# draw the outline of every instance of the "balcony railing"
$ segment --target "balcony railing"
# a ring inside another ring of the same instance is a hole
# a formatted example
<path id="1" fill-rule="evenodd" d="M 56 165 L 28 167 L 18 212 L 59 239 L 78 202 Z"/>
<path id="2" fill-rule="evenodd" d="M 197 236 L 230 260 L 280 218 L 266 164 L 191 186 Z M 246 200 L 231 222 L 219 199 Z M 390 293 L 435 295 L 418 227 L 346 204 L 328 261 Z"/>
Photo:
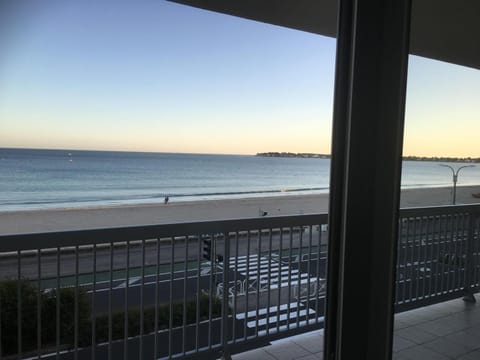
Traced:
<path id="1" fill-rule="evenodd" d="M 195 358 L 210 358 L 222 352 L 226 355 L 263 345 L 272 340 L 323 327 L 326 283 L 327 214 L 305 215 L 135 227 L 5 236 L 0 237 L 0 358 L 122 359 Z M 478 241 L 480 208 L 476 205 L 402 210 L 400 215 L 397 280 L 397 311 L 476 292 L 479 281 Z"/>

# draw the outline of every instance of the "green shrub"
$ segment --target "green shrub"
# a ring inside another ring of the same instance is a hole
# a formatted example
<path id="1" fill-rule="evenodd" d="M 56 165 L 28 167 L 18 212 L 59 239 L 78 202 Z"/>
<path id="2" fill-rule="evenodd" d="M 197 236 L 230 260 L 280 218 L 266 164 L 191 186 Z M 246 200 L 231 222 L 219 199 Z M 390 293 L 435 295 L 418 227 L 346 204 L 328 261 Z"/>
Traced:
<path id="1" fill-rule="evenodd" d="M 29 352 L 37 349 L 37 304 L 40 299 L 42 348 L 46 350 L 56 345 L 57 325 L 57 296 L 59 293 L 60 327 L 60 345 L 64 348 L 72 348 L 74 344 L 75 330 L 75 299 L 77 299 L 78 309 L 78 346 L 86 346 L 91 345 L 92 315 L 88 297 L 85 291 L 81 289 L 69 288 L 38 293 L 37 289 L 29 280 L 0 280 L 0 308 L 1 340 L 2 355 L 11 355 L 17 353 L 18 325 L 18 295 L 20 291 L 22 338 L 22 352 Z M 186 303 L 172 303 L 172 327 L 184 326 L 184 305 L 185 307 L 185 324 L 194 324 L 197 319 L 197 303 L 195 299 Z M 109 316 L 103 314 L 95 317 L 95 335 L 97 343 L 109 341 Z M 125 335 L 125 315 L 123 311 L 111 314 L 112 330 L 112 340 L 122 339 Z M 140 309 L 133 308 L 128 310 L 128 337 L 140 335 Z M 164 330 L 170 328 L 170 304 L 161 304 L 157 310 L 157 325 L 159 330 Z M 152 333 L 155 329 L 155 307 L 148 307 L 143 310 L 143 334 Z M 202 293 L 199 298 L 199 320 L 203 321 L 209 318 L 210 297 L 206 294 Z M 221 316 L 221 302 L 216 298 L 212 298 L 212 319 Z"/>
<path id="2" fill-rule="evenodd" d="M 139 309 L 129 309 L 128 314 L 128 336 L 132 337 L 140 334 L 140 315 L 141 313 Z M 96 339 L 97 343 L 108 341 L 108 315 L 101 315 L 96 317 Z M 120 339 L 124 337 L 124 312 L 120 312 L 112 314 L 112 340 Z M 159 330 L 164 330 L 169 328 L 170 322 L 170 304 L 164 304 L 159 306 L 157 315 L 158 321 L 157 325 Z M 152 333 L 155 329 L 155 307 L 144 308 L 143 329 L 143 334 Z M 173 327 L 179 327 L 183 325 L 183 321 L 184 307 L 183 303 L 172 304 L 172 321 Z M 197 309 L 196 300 L 186 302 L 186 324 L 192 324 L 196 322 Z M 209 319 L 209 296 L 202 294 L 199 299 L 200 321 Z M 212 302 L 212 319 L 221 316 L 221 302 L 215 298 Z"/>
<path id="3" fill-rule="evenodd" d="M 37 293 L 35 288 L 27 281 L 22 280 L 19 282 L 15 280 L 4 280 L 0 282 L 0 307 L 1 331 L 2 337 L 1 342 L 3 354 L 11 354 L 17 352 L 18 326 L 18 299 L 21 303 L 22 348 L 26 350 L 30 350 L 34 348 L 36 344 L 37 315 Z M 18 296 L 18 290 L 20 290 L 20 298 Z"/>
<path id="4" fill-rule="evenodd" d="M 63 288 L 59 290 L 60 328 L 60 343 L 73 346 L 74 342 L 75 328 L 75 301 L 76 293 L 74 288 Z M 48 294 L 44 294 L 44 300 L 42 306 L 42 335 L 42 343 L 49 344 L 54 344 L 56 337 L 56 322 L 57 290 L 51 290 Z M 79 345 L 89 341 L 88 333 L 90 329 L 90 315 L 91 313 L 88 298 L 84 290 L 78 289 L 78 295 L 77 299 L 78 303 L 78 337 Z M 45 320 L 50 318 L 50 322 Z"/>
<path id="5" fill-rule="evenodd" d="M 0 280 L 0 292 L 1 342 L 3 354 L 13 354 L 17 352 L 18 330 L 18 289 L 20 289 L 22 341 L 22 352 L 28 352 L 37 348 L 37 317 L 38 311 L 37 307 L 38 297 L 37 289 L 29 280 Z M 75 298 L 77 294 L 78 306 L 78 325 L 79 343 L 87 343 L 85 336 L 88 332 L 90 321 L 90 306 L 85 292 L 79 289 L 76 295 L 74 288 L 65 288 L 60 290 L 60 343 L 73 346 L 75 330 L 74 326 L 75 308 Z M 56 338 L 56 301 L 57 292 L 54 290 L 47 294 L 41 291 L 40 296 L 41 326 L 42 346 L 54 345 Z"/>

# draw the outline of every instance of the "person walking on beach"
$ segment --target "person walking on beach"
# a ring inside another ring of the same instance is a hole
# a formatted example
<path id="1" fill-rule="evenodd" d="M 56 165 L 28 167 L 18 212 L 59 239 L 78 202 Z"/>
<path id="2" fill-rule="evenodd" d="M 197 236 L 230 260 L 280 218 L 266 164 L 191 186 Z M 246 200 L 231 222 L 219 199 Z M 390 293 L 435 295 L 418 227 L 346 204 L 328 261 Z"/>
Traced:
<path id="1" fill-rule="evenodd" d="M 169 198 L 167 195 L 164 199 L 164 204 L 167 204 L 169 202 Z"/>

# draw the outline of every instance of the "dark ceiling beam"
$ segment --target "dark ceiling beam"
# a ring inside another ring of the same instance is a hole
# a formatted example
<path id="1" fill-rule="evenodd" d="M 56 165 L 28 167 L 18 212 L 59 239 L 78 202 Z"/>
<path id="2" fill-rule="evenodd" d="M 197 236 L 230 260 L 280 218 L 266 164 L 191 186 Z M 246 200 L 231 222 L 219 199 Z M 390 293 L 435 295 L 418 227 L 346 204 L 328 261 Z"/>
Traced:
<path id="1" fill-rule="evenodd" d="M 419 0 L 413 1 L 412 8 L 410 53 L 415 55 L 469 67 L 480 69 L 480 0 Z M 168 0 L 173 2 L 253 20 L 332 37 L 336 37 L 337 19 L 337 0 L 191 0 Z"/>
<path id="2" fill-rule="evenodd" d="M 335 38 L 337 17 L 337 0 L 331 0 L 259 0 L 168 0 L 170 1 L 195 7 L 257 21 L 328 36 Z"/>

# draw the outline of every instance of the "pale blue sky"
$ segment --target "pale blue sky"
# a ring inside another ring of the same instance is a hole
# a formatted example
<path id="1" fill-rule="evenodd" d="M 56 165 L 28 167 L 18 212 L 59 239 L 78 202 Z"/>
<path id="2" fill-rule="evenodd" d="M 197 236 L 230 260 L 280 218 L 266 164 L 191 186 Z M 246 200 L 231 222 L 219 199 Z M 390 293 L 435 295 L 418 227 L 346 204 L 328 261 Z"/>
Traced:
<path id="1" fill-rule="evenodd" d="M 191 8 L 158 0 L 43 0 L 0 0 L 0 147 L 25 147 L 219 153 L 253 153 L 263 151 L 330 152 L 331 120 L 333 95 L 335 40 L 320 36 Z M 480 97 L 480 71 L 412 57 L 410 67 L 405 153 L 420 155 L 480 156 L 474 134 L 478 134 L 478 111 L 475 103 Z"/>

